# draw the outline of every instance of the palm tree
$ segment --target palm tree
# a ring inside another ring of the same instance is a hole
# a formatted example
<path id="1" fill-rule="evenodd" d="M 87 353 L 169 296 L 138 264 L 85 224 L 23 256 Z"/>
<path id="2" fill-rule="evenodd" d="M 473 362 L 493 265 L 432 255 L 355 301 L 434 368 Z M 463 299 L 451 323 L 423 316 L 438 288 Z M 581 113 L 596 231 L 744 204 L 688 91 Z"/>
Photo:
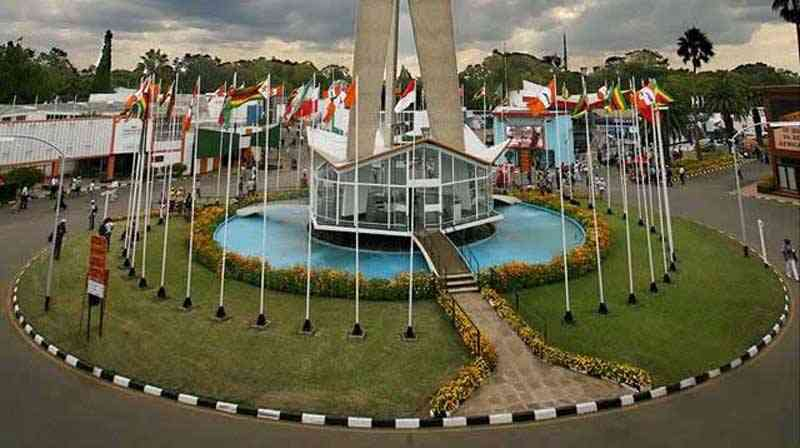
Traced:
<path id="1" fill-rule="evenodd" d="M 797 0 L 773 0 L 772 8 L 774 12 L 778 12 L 783 19 L 787 22 L 795 24 L 798 41 L 798 52 L 800 55 L 800 2 Z"/>
<path id="2" fill-rule="evenodd" d="M 171 69 L 169 65 L 169 58 L 167 54 L 162 52 L 160 49 L 149 49 L 144 55 L 140 57 L 140 62 L 138 65 L 137 70 L 142 72 L 146 71 L 151 74 L 155 73 L 160 79 L 165 79 L 167 72 Z"/>
<path id="3" fill-rule="evenodd" d="M 678 40 L 678 48 L 677 52 L 678 56 L 682 57 L 685 65 L 691 60 L 695 74 L 704 63 L 708 63 L 715 55 L 713 43 L 709 40 L 706 34 L 696 27 L 692 27 L 685 32 Z"/>

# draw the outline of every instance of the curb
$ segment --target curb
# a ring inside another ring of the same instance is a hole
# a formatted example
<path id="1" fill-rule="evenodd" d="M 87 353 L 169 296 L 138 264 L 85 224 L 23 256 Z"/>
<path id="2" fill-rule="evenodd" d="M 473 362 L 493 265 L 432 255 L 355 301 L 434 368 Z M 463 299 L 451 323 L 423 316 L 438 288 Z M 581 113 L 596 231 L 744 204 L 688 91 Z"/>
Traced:
<path id="1" fill-rule="evenodd" d="M 291 422 L 309 426 L 329 426 L 359 429 L 386 429 L 409 430 L 431 428 L 451 428 L 475 426 L 496 426 L 535 422 L 596 413 L 601 411 L 628 407 L 635 404 L 662 398 L 690 389 L 738 368 L 755 357 L 774 341 L 789 319 L 791 302 L 788 289 L 782 277 L 772 265 L 768 265 L 777 277 L 784 291 L 784 307 L 782 313 L 767 334 L 738 357 L 720 367 L 695 376 L 686 378 L 679 382 L 617 397 L 574 404 L 560 407 L 489 415 L 459 417 L 395 418 L 381 419 L 365 417 L 349 417 L 307 413 L 288 412 L 265 408 L 255 408 L 164 388 L 124 376 L 114 371 L 87 363 L 51 344 L 27 322 L 18 304 L 17 293 L 20 281 L 38 255 L 25 265 L 15 278 L 11 295 L 11 308 L 16 324 L 40 348 L 69 366 L 108 383 L 124 388 L 138 391 L 150 396 L 159 397 L 186 405 L 209 409 L 219 412 L 256 418 L 261 420 Z M 738 242 L 733 235 L 717 230 L 722 234 Z"/>

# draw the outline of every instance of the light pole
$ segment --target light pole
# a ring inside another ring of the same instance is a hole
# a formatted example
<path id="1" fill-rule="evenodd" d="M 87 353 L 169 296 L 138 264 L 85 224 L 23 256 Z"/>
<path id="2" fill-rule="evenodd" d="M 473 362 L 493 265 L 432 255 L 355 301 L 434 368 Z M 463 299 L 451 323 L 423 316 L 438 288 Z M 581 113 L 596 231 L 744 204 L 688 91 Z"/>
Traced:
<path id="1" fill-rule="evenodd" d="M 0 138 L 0 143 L 4 142 L 9 143 L 18 140 L 28 140 L 40 143 L 45 145 L 58 153 L 60 161 L 59 168 L 59 187 L 56 201 L 55 214 L 47 275 L 44 307 L 46 312 L 49 310 L 51 298 L 52 275 L 54 264 L 54 257 L 56 242 L 56 235 L 59 222 L 63 188 L 64 173 L 66 156 L 64 152 L 53 144 L 45 140 L 36 137 L 24 135 L 5 135 Z"/>
<path id="2" fill-rule="evenodd" d="M 734 162 L 734 176 L 736 180 L 737 197 L 741 229 L 741 236 L 744 249 L 744 256 L 749 257 L 749 247 L 747 243 L 745 220 L 741 190 L 741 184 L 738 157 L 736 147 L 736 142 L 739 136 L 749 130 L 759 127 L 766 127 L 774 129 L 792 127 L 800 127 L 800 122 L 761 122 L 743 128 L 731 137 L 729 141 L 730 148 Z"/>

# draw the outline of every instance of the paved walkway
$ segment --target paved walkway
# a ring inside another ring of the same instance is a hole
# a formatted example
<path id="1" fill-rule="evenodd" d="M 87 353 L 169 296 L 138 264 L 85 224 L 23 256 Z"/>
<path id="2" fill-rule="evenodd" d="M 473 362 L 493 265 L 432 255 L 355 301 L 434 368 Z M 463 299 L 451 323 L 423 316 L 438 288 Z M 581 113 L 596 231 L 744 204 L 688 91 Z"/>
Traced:
<path id="1" fill-rule="evenodd" d="M 497 348 L 498 364 L 495 374 L 458 410 L 458 415 L 480 415 L 541 409 L 617 396 L 626 393 L 626 389 L 610 382 L 577 373 L 564 368 L 551 365 L 534 356 L 529 349 L 511 328 L 497 314 L 490 304 L 483 299 L 479 293 L 466 293 L 453 296 L 478 327 Z"/>

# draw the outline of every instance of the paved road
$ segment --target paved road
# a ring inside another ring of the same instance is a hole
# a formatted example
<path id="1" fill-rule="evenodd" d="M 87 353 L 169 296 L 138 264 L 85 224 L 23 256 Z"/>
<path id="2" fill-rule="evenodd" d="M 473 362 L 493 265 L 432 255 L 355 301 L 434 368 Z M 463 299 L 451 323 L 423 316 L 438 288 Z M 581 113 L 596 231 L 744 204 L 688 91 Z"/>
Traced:
<path id="1" fill-rule="evenodd" d="M 98 383 L 78 373 L 67 370 L 27 342 L 5 317 L 0 318 L 0 393 L 3 398 L 0 410 L 0 447 L 129 446 L 348 446 L 541 446 L 711 446 L 728 447 L 749 446 L 776 447 L 797 446 L 800 441 L 800 393 L 798 389 L 800 337 L 796 312 L 785 332 L 768 351 L 743 368 L 689 392 L 631 409 L 542 424 L 490 429 L 404 433 L 354 432 L 264 423 L 246 419 L 222 416 L 136 395 Z M 16 269 L 44 244 L 50 221 L 45 203 L 36 203 L 25 219 L 16 219 L 5 209 L 0 210 L 0 280 L 7 283 Z M 735 198 L 728 194 L 734 182 L 727 176 L 693 182 L 689 187 L 674 191 L 675 212 L 730 231 L 739 230 Z M 755 236 L 755 217 L 762 217 L 768 224 L 771 260 L 778 261 L 778 241 L 788 234 L 800 241 L 800 210 L 756 200 L 746 200 L 751 235 Z M 85 210 L 70 209 L 71 222 L 84 225 Z M 754 180 L 760 167 L 749 167 L 744 174 Z"/>

